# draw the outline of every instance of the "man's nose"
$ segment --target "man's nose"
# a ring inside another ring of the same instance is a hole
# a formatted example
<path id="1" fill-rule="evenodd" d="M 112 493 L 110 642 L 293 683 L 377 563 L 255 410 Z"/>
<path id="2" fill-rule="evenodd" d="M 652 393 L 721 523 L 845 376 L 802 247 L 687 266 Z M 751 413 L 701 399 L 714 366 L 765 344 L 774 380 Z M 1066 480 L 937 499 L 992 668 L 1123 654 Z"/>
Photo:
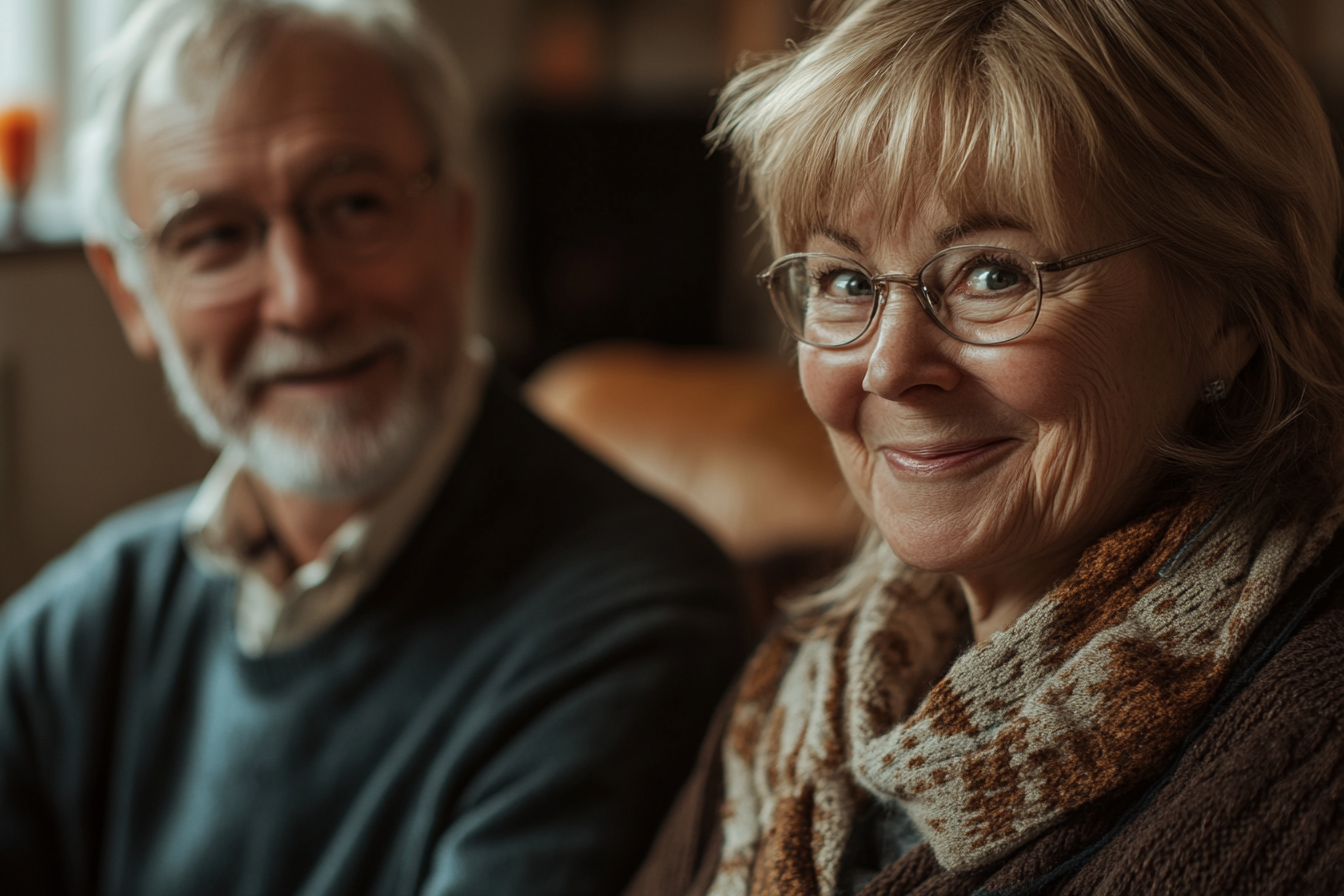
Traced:
<path id="1" fill-rule="evenodd" d="M 312 238 L 296 221 L 286 219 L 274 221 L 260 250 L 264 253 L 267 277 L 262 305 L 263 318 L 272 325 L 294 329 L 319 329 L 338 311 Z"/>
<path id="2" fill-rule="evenodd" d="M 894 401 L 917 386 L 931 386 L 947 392 L 954 388 L 962 376 L 947 350 L 948 344 L 954 342 L 928 315 L 911 288 L 902 284 L 886 284 L 872 326 L 874 330 L 856 349 L 867 352 L 865 377 L 863 383 L 865 391 Z"/>

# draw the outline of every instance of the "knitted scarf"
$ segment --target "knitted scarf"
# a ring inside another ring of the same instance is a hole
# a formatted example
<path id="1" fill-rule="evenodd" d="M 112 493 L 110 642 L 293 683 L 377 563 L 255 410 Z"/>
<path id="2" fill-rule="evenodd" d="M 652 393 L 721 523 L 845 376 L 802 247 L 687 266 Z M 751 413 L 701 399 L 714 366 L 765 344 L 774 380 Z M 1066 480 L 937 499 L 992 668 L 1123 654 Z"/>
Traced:
<path id="1" fill-rule="evenodd" d="M 725 795 L 721 860 L 709 896 L 831 896 L 836 893 L 841 864 L 856 818 L 870 800 L 899 801 L 918 825 L 945 869 L 972 870 L 1005 856 L 1056 824 L 1070 811 L 1157 775 L 1202 714 L 1251 635 L 1280 595 L 1327 544 L 1344 515 L 1339 503 L 1317 521 L 1271 525 L 1260 517 L 1225 515 L 1214 500 L 1195 498 L 1184 505 L 1154 512 L 1107 536 L 1085 553 L 1077 568 L 1008 628 L 954 658 L 965 620 L 964 600 L 952 578 L 904 569 L 891 586 L 876 590 L 840 625 L 801 640 L 783 633 L 766 640 L 748 666 L 723 748 Z"/>

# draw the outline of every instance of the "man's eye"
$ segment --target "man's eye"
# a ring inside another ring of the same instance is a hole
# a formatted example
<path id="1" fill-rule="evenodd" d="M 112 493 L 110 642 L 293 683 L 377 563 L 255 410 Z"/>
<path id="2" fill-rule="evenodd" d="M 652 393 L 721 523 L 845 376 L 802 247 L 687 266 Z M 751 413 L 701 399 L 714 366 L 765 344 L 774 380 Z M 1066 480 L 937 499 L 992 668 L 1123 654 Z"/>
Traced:
<path id="1" fill-rule="evenodd" d="M 222 220 L 191 225 L 170 236 L 166 241 L 167 254 L 180 260 L 188 261 L 198 266 L 208 267 L 226 263 L 229 259 L 247 251 L 253 241 L 254 227 L 243 221 L 231 220 Z"/>
<path id="2" fill-rule="evenodd" d="M 384 235 L 397 215 L 395 199 L 384 190 L 372 189 L 352 189 L 333 193 L 316 205 L 314 223 L 329 235 L 342 239 L 355 240 L 365 240 L 374 239 Z"/>
<path id="3" fill-rule="evenodd" d="M 336 215 L 355 217 L 363 215 L 383 213 L 387 206 L 387 201 L 381 194 L 373 192 L 363 192 L 343 195 L 333 200 L 329 207 L 329 212 Z"/>
<path id="4" fill-rule="evenodd" d="M 183 251 L 191 251 L 197 249 L 216 246 L 230 245 L 243 242 L 246 237 L 246 229 L 244 225 L 235 223 L 222 223 L 198 230 L 184 235 L 179 245 Z"/>

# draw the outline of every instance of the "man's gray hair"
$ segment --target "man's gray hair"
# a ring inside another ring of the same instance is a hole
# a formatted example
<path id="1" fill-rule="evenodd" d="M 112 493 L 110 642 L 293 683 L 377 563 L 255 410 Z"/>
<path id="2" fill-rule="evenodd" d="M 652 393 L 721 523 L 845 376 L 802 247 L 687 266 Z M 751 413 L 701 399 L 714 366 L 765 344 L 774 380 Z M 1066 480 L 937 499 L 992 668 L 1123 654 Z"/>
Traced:
<path id="1" fill-rule="evenodd" d="M 397 75 L 422 118 L 433 149 L 449 180 L 466 178 L 470 142 L 470 112 L 464 78 L 454 57 L 408 0 L 145 0 L 95 62 L 92 72 L 93 100 L 89 114 L 79 132 L 75 149 L 77 198 L 86 241 L 107 244 L 117 256 L 124 278 L 139 291 L 146 287 L 137 252 L 132 252 L 120 182 L 121 160 L 129 109 L 148 72 L 167 75 L 173 87 L 189 99 L 204 103 L 218 98 L 257 55 L 277 28 L 308 23 L 342 29 L 377 54 Z"/>

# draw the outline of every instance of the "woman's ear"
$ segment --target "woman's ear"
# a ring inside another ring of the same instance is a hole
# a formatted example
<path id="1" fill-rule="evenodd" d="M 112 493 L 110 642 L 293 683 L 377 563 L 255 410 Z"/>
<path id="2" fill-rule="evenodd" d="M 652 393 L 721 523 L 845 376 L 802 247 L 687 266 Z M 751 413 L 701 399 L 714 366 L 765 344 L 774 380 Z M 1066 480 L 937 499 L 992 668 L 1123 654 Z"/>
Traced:
<path id="1" fill-rule="evenodd" d="M 158 347 L 148 320 L 137 296 L 125 284 L 119 274 L 115 256 L 106 244 L 88 244 L 86 248 L 86 257 L 93 271 L 106 291 L 123 330 L 125 337 L 133 352 L 142 359 L 152 361 L 158 359 Z"/>
<path id="2" fill-rule="evenodd" d="M 1230 307 L 1224 312 L 1210 348 L 1210 357 L 1214 365 L 1213 374 L 1231 381 L 1236 379 L 1260 347 L 1260 339 L 1252 324 Z"/>

